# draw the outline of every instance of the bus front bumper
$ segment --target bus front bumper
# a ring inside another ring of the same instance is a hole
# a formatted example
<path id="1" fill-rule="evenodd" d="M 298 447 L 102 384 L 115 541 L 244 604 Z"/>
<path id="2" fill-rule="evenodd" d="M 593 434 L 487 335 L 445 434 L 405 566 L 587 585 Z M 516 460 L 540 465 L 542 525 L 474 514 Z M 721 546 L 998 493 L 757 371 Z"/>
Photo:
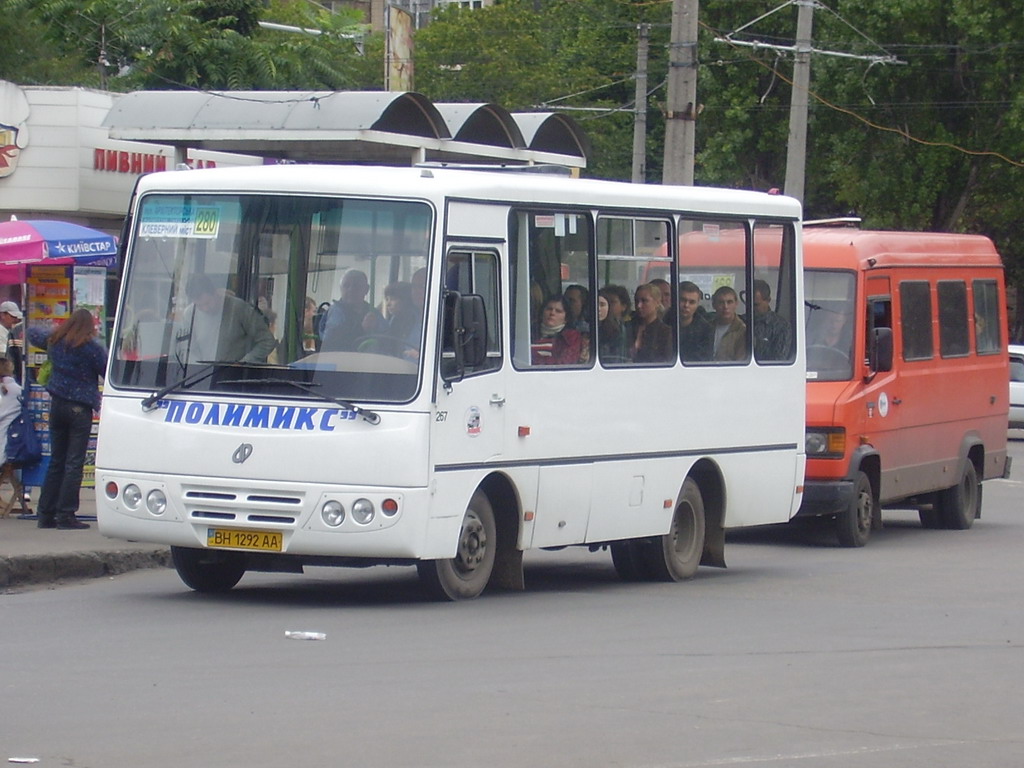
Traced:
<path id="1" fill-rule="evenodd" d="M 854 481 L 850 480 L 837 480 L 833 481 L 806 481 L 801 505 L 795 517 L 809 517 L 833 515 L 849 507 L 853 502 L 856 494 Z"/>

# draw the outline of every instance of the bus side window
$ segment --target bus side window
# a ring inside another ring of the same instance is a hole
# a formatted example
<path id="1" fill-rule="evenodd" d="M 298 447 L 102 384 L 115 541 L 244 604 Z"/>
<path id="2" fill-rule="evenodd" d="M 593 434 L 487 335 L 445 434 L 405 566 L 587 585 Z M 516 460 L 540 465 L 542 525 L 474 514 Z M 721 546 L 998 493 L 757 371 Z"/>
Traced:
<path id="1" fill-rule="evenodd" d="M 513 214 L 514 235 L 510 238 L 517 250 L 515 277 L 515 304 L 513 334 L 514 362 L 518 368 L 548 367 L 590 367 L 592 359 L 594 306 L 596 299 L 591 290 L 592 225 L 589 214 L 578 212 L 546 211 L 518 211 Z"/>
<path id="2" fill-rule="evenodd" d="M 500 302 L 497 255 L 491 252 L 451 251 L 446 257 L 443 289 L 463 295 L 479 295 L 483 301 L 486 324 L 486 354 L 480 365 L 467 365 L 463 373 L 467 375 L 498 369 L 501 365 L 500 329 L 498 321 L 500 314 Z M 441 371 L 442 377 L 449 378 L 457 375 L 457 364 L 453 338 L 450 333 L 452 322 L 450 311 L 454 304 L 446 299 L 444 303 L 442 322 L 442 348 Z"/>

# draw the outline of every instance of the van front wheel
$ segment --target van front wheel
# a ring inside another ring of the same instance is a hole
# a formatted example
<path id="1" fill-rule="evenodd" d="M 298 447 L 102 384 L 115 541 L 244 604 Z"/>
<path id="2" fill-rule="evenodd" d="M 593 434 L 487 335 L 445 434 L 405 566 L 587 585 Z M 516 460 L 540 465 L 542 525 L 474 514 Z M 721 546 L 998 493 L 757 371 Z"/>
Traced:
<path id="1" fill-rule="evenodd" d="M 858 471 L 855 483 L 855 493 L 854 498 L 848 507 L 836 514 L 836 533 L 840 545 L 844 547 L 863 547 L 870 537 L 874 512 L 875 500 L 870 480 L 864 472 Z"/>
<path id="2" fill-rule="evenodd" d="M 477 489 L 472 497 L 463 519 L 455 557 L 449 559 L 421 561 L 417 564 L 418 573 L 422 582 L 430 595 L 437 599 L 454 601 L 475 598 L 481 594 L 489 581 L 494 566 L 497 543 L 496 525 L 493 509 L 485 493 Z"/>
<path id="3" fill-rule="evenodd" d="M 980 508 L 981 490 L 975 467 L 971 461 L 967 459 L 959 484 L 938 493 L 937 498 L 937 509 L 946 528 L 956 530 L 965 530 L 970 528 L 977 517 Z"/>

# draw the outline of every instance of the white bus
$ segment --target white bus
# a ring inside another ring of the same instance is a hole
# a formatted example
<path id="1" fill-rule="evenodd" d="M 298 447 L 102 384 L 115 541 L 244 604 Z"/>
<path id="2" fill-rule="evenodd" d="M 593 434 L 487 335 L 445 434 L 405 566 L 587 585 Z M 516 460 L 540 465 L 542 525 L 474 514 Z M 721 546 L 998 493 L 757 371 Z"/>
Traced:
<path id="1" fill-rule="evenodd" d="M 680 580 L 693 576 L 699 564 L 723 567 L 726 528 L 788 521 L 799 507 L 804 473 L 804 346 L 796 309 L 802 305 L 799 203 L 781 196 L 717 189 L 635 185 L 544 174 L 433 168 L 374 168 L 294 165 L 156 173 L 141 178 L 129 214 L 124 272 L 101 418 L 96 468 L 99 529 L 109 537 L 169 544 L 181 580 L 197 591 L 231 589 L 247 570 L 301 572 L 304 566 L 414 565 L 438 599 L 472 599 L 487 587 L 523 589 L 523 551 L 580 545 L 609 552 L 624 579 Z M 700 276 L 703 303 L 723 284 L 734 289 L 743 318 L 754 279 L 770 279 L 775 311 L 793 330 L 790 348 L 769 361 L 756 354 L 749 336 L 731 361 L 680 360 L 675 310 L 665 313 L 668 341 L 658 355 L 642 354 L 644 335 L 600 319 L 598 290 L 620 285 L 632 297 L 655 263 L 673 280 Z M 692 231 L 734 244 L 728 270 L 678 250 Z M 625 335 L 625 344 L 611 352 L 610 327 Z M 781 238 L 754 237 L 761 228 L 781 229 Z"/>

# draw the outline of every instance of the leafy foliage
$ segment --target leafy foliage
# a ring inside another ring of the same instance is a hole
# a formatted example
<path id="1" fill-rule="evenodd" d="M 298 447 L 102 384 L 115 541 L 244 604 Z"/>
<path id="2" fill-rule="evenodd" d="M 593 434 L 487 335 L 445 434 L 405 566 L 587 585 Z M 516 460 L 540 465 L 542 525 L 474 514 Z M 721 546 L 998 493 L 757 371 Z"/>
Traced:
<path id="1" fill-rule="evenodd" d="M 84 84 L 115 90 L 184 88 L 226 89 L 355 88 L 365 84 L 356 43 L 350 38 L 358 29 L 357 16 L 332 14 L 303 3 L 274 2 L 268 5 L 260 0 L 7 0 L 12 8 L 46 29 L 42 35 L 56 53 L 83 69 L 93 68 L 96 74 Z M 281 23 L 322 32 L 315 35 L 264 29 L 258 25 L 265 16 Z"/>

